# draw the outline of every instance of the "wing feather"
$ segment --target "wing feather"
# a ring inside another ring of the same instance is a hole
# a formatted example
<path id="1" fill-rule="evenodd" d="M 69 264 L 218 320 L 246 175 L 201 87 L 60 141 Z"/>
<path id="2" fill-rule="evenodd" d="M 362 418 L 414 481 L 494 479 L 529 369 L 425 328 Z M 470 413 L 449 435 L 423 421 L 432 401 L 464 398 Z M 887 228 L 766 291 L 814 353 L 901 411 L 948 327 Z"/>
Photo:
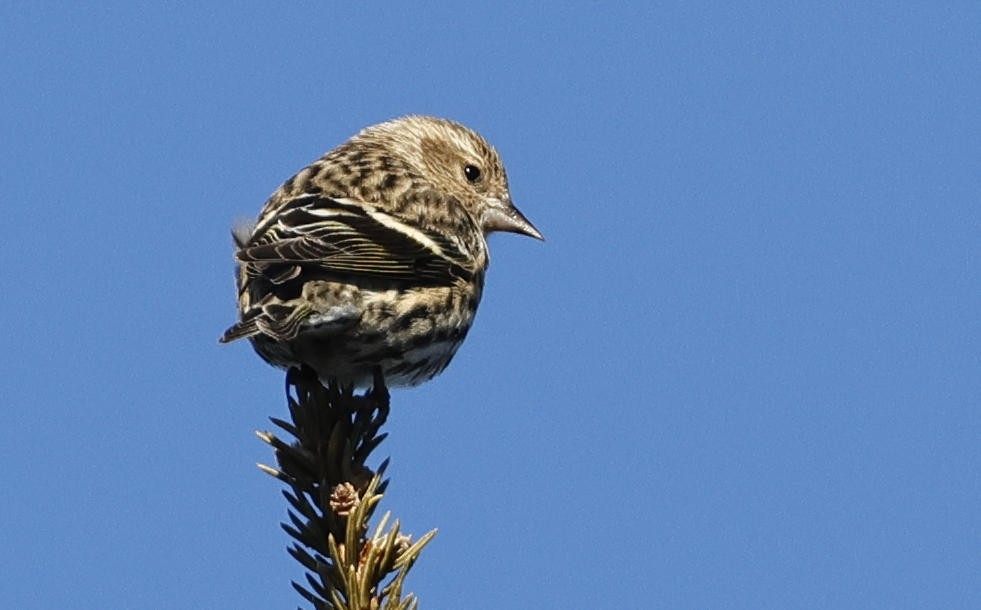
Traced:
<path id="1" fill-rule="evenodd" d="M 405 281 L 420 281 L 441 284 L 447 284 L 473 277 L 473 257 L 455 241 L 433 231 L 427 231 L 411 225 L 368 204 L 354 200 L 306 194 L 283 205 L 272 218 L 259 223 L 250 240 L 237 252 L 237 258 L 248 266 L 250 274 L 263 275 L 273 268 L 277 269 L 271 280 L 295 278 L 301 268 L 315 268 L 323 272 L 369 276 Z"/>

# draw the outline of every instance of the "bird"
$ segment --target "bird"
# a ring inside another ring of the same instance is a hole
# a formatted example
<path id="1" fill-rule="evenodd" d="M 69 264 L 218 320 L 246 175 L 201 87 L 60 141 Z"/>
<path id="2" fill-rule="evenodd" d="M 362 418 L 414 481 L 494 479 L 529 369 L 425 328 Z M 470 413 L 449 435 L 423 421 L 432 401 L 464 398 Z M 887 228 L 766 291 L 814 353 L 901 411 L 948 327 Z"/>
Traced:
<path id="1" fill-rule="evenodd" d="M 476 132 L 455 121 L 428 116 L 410 115 L 367 127 L 287 180 L 267 199 L 256 221 L 233 225 L 239 320 L 220 337 L 221 344 L 247 338 L 261 359 L 283 369 L 310 367 L 322 381 L 353 387 L 415 386 L 436 376 L 445 369 L 470 330 L 482 293 L 489 260 L 487 234 L 507 231 L 543 240 L 542 234 L 513 204 L 505 168 L 496 149 Z"/>

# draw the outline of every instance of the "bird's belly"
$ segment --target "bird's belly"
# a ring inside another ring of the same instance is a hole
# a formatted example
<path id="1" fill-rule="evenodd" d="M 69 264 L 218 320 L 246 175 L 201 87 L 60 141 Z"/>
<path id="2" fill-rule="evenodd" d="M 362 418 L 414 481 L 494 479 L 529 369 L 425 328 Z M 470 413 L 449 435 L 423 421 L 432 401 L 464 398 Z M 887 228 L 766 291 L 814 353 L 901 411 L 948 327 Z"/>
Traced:
<path id="1" fill-rule="evenodd" d="M 448 365 L 470 328 L 479 299 L 479 293 L 460 286 L 448 286 L 409 290 L 362 290 L 359 295 L 361 315 L 357 323 L 344 329 L 328 325 L 310 325 L 293 340 L 292 350 L 297 359 L 314 368 L 321 377 L 364 387 L 371 385 L 375 368 L 380 367 L 389 386 L 409 386 L 421 383 L 440 373 Z"/>

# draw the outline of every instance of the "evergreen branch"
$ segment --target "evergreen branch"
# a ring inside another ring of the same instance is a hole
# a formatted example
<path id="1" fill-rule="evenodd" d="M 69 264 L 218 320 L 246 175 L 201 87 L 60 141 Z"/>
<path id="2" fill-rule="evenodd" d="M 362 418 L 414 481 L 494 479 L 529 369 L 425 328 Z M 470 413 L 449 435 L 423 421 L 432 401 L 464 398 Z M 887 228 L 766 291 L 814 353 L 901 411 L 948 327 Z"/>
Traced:
<path id="1" fill-rule="evenodd" d="M 294 589 L 317 610 L 404 610 L 417 608 L 418 600 L 411 594 L 402 595 L 404 579 L 425 545 L 437 532 L 431 531 L 415 542 L 401 532 L 398 520 L 389 525 L 390 513 L 384 514 L 369 535 L 369 522 L 389 482 L 383 478 L 388 459 L 373 471 L 366 463 L 371 453 L 388 435 L 378 433 L 389 413 L 389 395 L 380 374 L 376 375 L 374 389 L 356 396 L 352 388 L 332 383 L 322 384 L 314 371 L 306 367 L 287 372 L 286 385 L 290 422 L 271 417 L 271 422 L 295 440 L 288 443 L 270 432 L 257 432 L 258 437 L 273 448 L 278 468 L 259 464 L 259 468 L 287 485 L 283 493 L 289 504 L 288 521 L 281 526 L 295 541 L 287 550 L 306 570 L 305 584 L 292 583 Z"/>

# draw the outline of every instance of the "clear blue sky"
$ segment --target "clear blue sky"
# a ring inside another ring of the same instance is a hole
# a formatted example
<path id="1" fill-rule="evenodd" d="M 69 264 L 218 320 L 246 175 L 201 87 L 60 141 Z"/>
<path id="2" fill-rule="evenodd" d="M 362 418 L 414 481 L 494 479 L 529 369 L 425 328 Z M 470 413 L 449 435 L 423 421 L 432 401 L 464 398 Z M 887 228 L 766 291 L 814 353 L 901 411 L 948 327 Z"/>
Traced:
<path id="1" fill-rule="evenodd" d="M 0 190 L 5 231 L 0 239 L 0 386 L 4 423 L 0 430 L 0 597 L 5 607 L 23 609 L 293 608 L 300 603 L 288 583 L 303 572 L 287 554 L 279 485 L 253 466 L 272 457 L 252 431 L 285 414 L 281 373 L 264 365 L 245 344 L 218 346 L 217 338 L 234 317 L 230 222 L 256 213 L 267 195 L 293 172 L 366 125 L 411 112 L 446 116 L 478 129 L 502 151 L 516 202 L 549 238 L 544 244 L 510 235 L 494 236 L 486 294 L 470 338 L 444 376 L 418 389 L 397 392 L 380 457 L 392 456 L 392 486 L 384 502 L 413 534 L 441 528 L 407 583 L 427 608 L 981 608 L 981 246 L 981 13 L 975 3 L 786 4 L 568 4 L 547 8 L 437 4 L 334 8 L 325 3 L 242 3 L 181 8 L 116 1 L 92 7 L 38 2 L 0 7 Z"/>

